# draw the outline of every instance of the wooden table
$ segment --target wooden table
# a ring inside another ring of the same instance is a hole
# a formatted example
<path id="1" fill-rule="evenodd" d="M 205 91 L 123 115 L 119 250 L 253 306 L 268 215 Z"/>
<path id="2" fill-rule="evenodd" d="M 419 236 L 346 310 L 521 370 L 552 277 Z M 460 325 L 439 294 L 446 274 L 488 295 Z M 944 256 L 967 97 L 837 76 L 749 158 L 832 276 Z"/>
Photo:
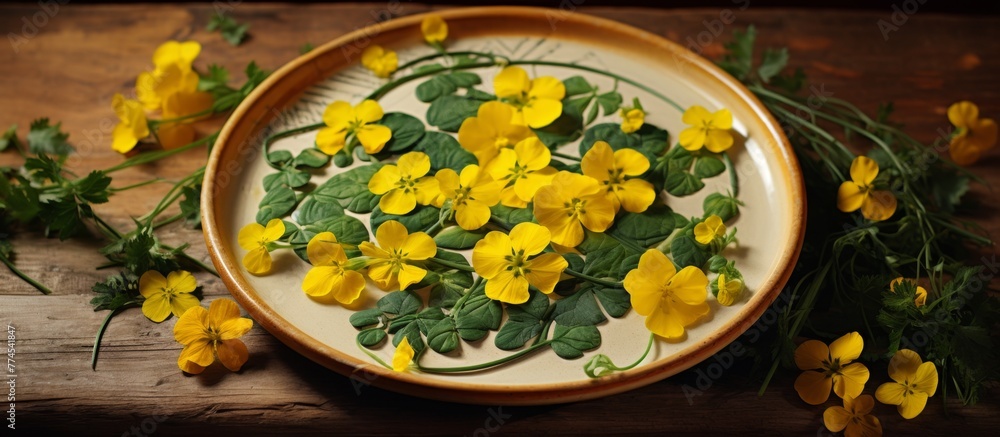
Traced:
<path id="1" fill-rule="evenodd" d="M 610 398 L 566 405 L 529 408 L 466 406 L 405 397 L 351 381 L 296 354 L 259 327 L 245 337 L 252 356 L 240 374 L 212 370 L 198 377 L 183 376 L 174 363 L 181 347 L 172 338 L 172 322 L 154 325 L 134 309 L 119 315 L 108 329 L 97 371 L 90 370 L 90 347 L 104 314 L 90 311 L 91 286 L 110 272 L 93 270 L 103 262 L 98 239 L 63 242 L 28 233 L 15 238 L 18 266 L 56 291 L 46 297 L 0 268 L 0 325 L 14 324 L 17 335 L 17 426 L 102 433 L 209 433 L 208 425 L 225 425 L 253 433 L 276 431 L 318 431 L 348 434 L 564 434 L 675 431 L 689 433 L 823 434 L 822 409 L 801 402 L 792 387 L 795 372 L 780 373 L 763 397 L 757 398 L 758 383 L 742 365 L 729 370 L 700 396 L 687 398 L 683 386 L 694 386 L 698 374 L 692 370 L 665 381 Z M 51 15 L 35 4 L 0 7 L 0 30 L 30 37 L 16 48 L 0 47 L 0 128 L 17 122 L 22 138 L 31 119 L 46 116 L 61 122 L 80 152 L 72 164 L 79 170 L 107 167 L 123 159 L 110 149 L 110 132 L 116 120 L 109 104 L 113 93 L 130 91 L 136 74 L 149 68 L 152 49 L 167 39 L 196 39 L 205 46 L 198 63 L 220 63 L 236 73 L 251 60 L 271 70 L 296 57 L 303 43 L 320 44 L 368 23 L 388 6 L 400 14 L 422 13 L 428 6 L 396 2 L 341 5 L 238 5 L 231 14 L 250 25 L 251 40 L 235 48 L 204 28 L 214 12 L 212 5 L 61 6 Z M 735 19 L 719 37 L 702 38 L 705 56 L 719 56 L 731 30 L 755 23 L 764 46 L 789 46 L 792 66 L 805 68 L 813 86 L 873 111 L 881 101 L 895 101 L 898 117 L 915 137 L 928 143 L 949 126 L 944 114 L 950 102 L 973 99 L 987 116 L 1000 117 L 1000 17 L 932 15 L 918 12 L 884 39 L 877 22 L 892 22 L 891 12 L 852 12 L 740 9 L 734 4 Z M 947 418 L 937 396 L 918 419 L 905 421 L 890 407 L 879 405 L 876 410 L 888 434 L 980 434 L 1000 428 L 1000 399 L 989 393 L 973 408 L 950 404 Z M 578 11 L 626 22 L 687 45 L 721 18 L 720 10 L 668 10 L 581 7 Z M 131 225 L 130 218 L 148 212 L 167 188 L 129 191 L 98 207 L 98 212 L 121 229 Z M 139 182 L 153 175 L 176 180 L 202 164 L 205 152 L 194 150 L 175 158 L 122 173 L 114 178 L 117 186 Z M 1000 235 L 996 194 L 977 186 L 972 193 L 984 203 L 976 219 L 995 236 Z M 208 261 L 199 231 L 171 225 L 160 233 L 168 243 L 192 242 L 192 255 Z M 1000 155 L 996 150 L 973 169 L 995 185 L 1000 185 Z M 200 273 L 198 279 L 210 299 L 228 294 L 219 279 Z M 0 165 L 19 165 L 16 153 L 0 154 Z M 217 128 L 220 120 L 202 124 L 203 134 Z M 875 378 L 884 378 L 884 368 L 871 370 Z M 26 22 L 45 23 L 34 31 Z"/>

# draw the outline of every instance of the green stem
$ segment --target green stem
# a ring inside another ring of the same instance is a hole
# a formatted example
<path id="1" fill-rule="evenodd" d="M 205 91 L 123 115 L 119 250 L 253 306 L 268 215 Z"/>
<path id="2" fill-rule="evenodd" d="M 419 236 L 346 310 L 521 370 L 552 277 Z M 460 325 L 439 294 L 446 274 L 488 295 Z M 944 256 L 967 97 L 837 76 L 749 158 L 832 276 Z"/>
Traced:
<path id="1" fill-rule="evenodd" d="M 734 165 L 729 155 L 723 152 L 723 158 L 726 165 L 729 171 L 729 177 L 731 186 L 733 191 L 732 194 L 733 197 L 738 197 L 739 193 L 739 182 L 737 173 Z"/>
<path id="2" fill-rule="evenodd" d="M 454 71 L 481 68 L 495 66 L 497 62 L 482 62 L 470 64 L 450 66 L 438 69 L 415 73 L 408 75 L 387 83 L 378 88 L 363 99 L 366 100 L 378 100 L 386 94 L 396 88 L 411 81 L 425 77 L 439 74 L 446 71 Z"/>
<path id="3" fill-rule="evenodd" d="M 218 272 L 212 267 L 192 257 L 183 251 L 177 252 L 177 256 L 186 260 L 197 266 L 203 270 L 219 278 Z M 162 248 L 168 251 L 173 251 L 177 250 L 174 247 L 166 245 L 161 245 Z"/>
<path id="4" fill-rule="evenodd" d="M 577 278 L 586 280 L 596 284 L 611 288 L 615 288 L 619 289 L 623 288 L 623 284 L 619 282 L 613 282 L 598 278 L 597 278 L 568 268 L 564 270 L 564 273 Z"/>
<path id="5" fill-rule="evenodd" d="M 476 272 L 473 268 L 467 265 L 460 264 L 434 257 L 429 258 L 427 260 L 443 266 L 460 270 L 467 272 Z"/>
<path id="6" fill-rule="evenodd" d="M 323 122 L 316 123 L 291 129 L 275 133 L 267 137 L 262 143 L 262 149 L 265 161 L 268 165 L 275 169 L 281 169 L 281 167 L 270 162 L 267 158 L 269 152 L 269 148 L 273 143 L 276 140 L 294 135 L 319 129 L 327 125 Z"/>
<path id="7" fill-rule="evenodd" d="M 393 370 L 392 366 L 389 365 L 379 357 L 375 354 L 363 346 L 356 335 L 356 340 L 355 342 L 358 348 L 367 355 L 375 361 L 384 367 L 390 370 Z"/>
<path id="8" fill-rule="evenodd" d="M 146 181 L 140 182 L 122 187 L 114 187 L 109 189 L 109 191 L 116 192 L 120 192 L 125 191 L 136 188 L 164 181 L 164 179 L 160 178 L 155 178 Z"/>
<path id="9" fill-rule="evenodd" d="M 561 153 L 552 151 L 554 152 L 550 152 L 552 156 L 553 156 L 573 161 L 577 162 L 581 161 L 581 158 L 579 157 L 574 156 Z"/>
<path id="10" fill-rule="evenodd" d="M 547 309 L 542 318 L 544 325 L 542 330 L 540 334 L 535 339 L 532 345 L 536 345 L 546 340 L 553 320 L 552 316 L 557 305 L 550 305 Z"/>
<path id="11" fill-rule="evenodd" d="M 415 65 L 428 61 L 448 56 L 454 57 L 457 56 L 466 56 L 466 55 L 492 59 L 499 58 L 506 60 L 508 58 L 501 56 L 482 52 L 472 51 L 458 51 L 456 52 L 440 52 L 416 58 L 401 65 L 397 68 L 397 71 L 402 71 Z"/>
<path id="12" fill-rule="evenodd" d="M 4 255 L 0 254 L 0 261 L 8 267 L 11 271 L 13 273 L 21 279 L 29 284 L 47 296 L 52 293 L 51 289 L 27 275 L 17 268 L 13 262 Z"/>
<path id="13" fill-rule="evenodd" d="M 159 125 L 168 123 L 172 123 L 196 118 L 204 116 L 213 114 L 213 109 L 207 109 L 202 111 L 182 116 L 169 119 L 151 120 L 149 122 L 151 128 L 154 128 Z"/>
<path id="14" fill-rule="evenodd" d="M 183 218 L 185 214 L 179 213 L 175 215 L 163 220 L 156 223 L 151 226 L 154 229 L 167 225 Z"/>
<path id="15" fill-rule="evenodd" d="M 465 293 L 455 304 L 452 308 L 450 313 L 450 317 L 455 318 L 459 311 L 470 297 L 472 295 L 472 291 L 479 287 L 484 279 L 478 275 L 471 287 L 467 289 Z"/>
<path id="16" fill-rule="evenodd" d="M 136 301 L 130 301 L 110 311 L 101 324 L 95 337 L 95 341 L 92 350 L 92 355 L 91 364 L 92 370 L 96 371 L 96 365 L 99 353 L 99 348 L 104 334 L 112 318 L 122 310 L 129 308 L 138 304 Z"/>
<path id="17" fill-rule="evenodd" d="M 550 345 L 551 341 L 544 341 L 540 343 L 533 345 L 519 352 L 509 356 L 488 362 L 479 364 L 455 367 L 423 367 L 417 362 L 414 363 L 419 370 L 426 373 L 458 373 L 473 372 L 487 369 L 508 363 L 514 361 Z"/>
<path id="18" fill-rule="evenodd" d="M 678 111 L 683 113 L 685 109 L 668 97 L 656 90 L 646 85 L 623 76 L 614 73 L 591 67 L 581 65 L 552 61 L 527 60 L 521 61 L 512 61 L 507 65 L 538 65 L 560 67 L 580 70 L 602 75 L 627 83 L 653 95 L 674 108 Z"/>
<path id="19" fill-rule="evenodd" d="M 156 161 L 173 155 L 178 154 L 202 145 L 214 139 L 216 135 L 210 135 L 183 146 L 173 149 L 139 154 L 103 171 L 106 175 L 132 166 L 144 164 Z"/>

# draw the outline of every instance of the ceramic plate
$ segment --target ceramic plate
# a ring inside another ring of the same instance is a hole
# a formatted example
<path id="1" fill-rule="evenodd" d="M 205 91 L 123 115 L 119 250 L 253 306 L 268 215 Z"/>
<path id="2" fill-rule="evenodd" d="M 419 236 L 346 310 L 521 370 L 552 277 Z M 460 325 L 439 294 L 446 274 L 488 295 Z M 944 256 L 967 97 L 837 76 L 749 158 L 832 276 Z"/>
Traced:
<path id="1" fill-rule="evenodd" d="M 269 133 L 318 122 L 326 105 L 336 100 L 357 102 L 384 82 L 359 66 L 360 51 L 369 43 L 397 50 L 401 63 L 434 52 L 423 42 L 419 28 L 422 16 L 406 17 L 366 28 L 316 48 L 272 74 L 234 113 L 224 127 L 208 163 L 202 205 L 205 234 L 213 261 L 232 294 L 259 324 L 296 351 L 337 372 L 397 392 L 449 401 L 490 404 L 543 404 L 587 399 L 621 392 L 666 378 L 694 365 L 727 345 L 752 325 L 775 298 L 789 276 L 800 249 L 805 217 L 805 199 L 799 167 L 777 123 L 749 91 L 708 61 L 659 36 L 612 21 L 558 10 L 501 7 L 461 9 L 440 12 L 450 27 L 448 49 L 496 53 L 514 59 L 545 59 L 611 70 L 648 85 L 684 107 L 700 105 L 713 110 L 726 107 L 734 114 L 734 129 L 743 139 L 730 151 L 740 183 L 740 198 L 746 205 L 733 225 L 739 228 L 739 246 L 726 253 L 743 271 L 749 292 L 736 306 L 722 307 L 710 294 L 711 317 L 690 328 L 686 340 L 677 344 L 658 340 L 644 362 L 631 370 L 596 379 L 587 378 L 582 367 L 594 354 L 605 354 L 618 364 L 632 362 L 643 353 L 648 335 L 641 316 L 632 311 L 622 318 L 599 324 L 603 344 L 580 359 L 565 360 L 546 350 L 504 367 L 470 374 L 431 375 L 414 372 L 395 373 L 379 366 L 355 346 L 356 330 L 347 322 L 352 310 L 311 300 L 299 288 L 309 266 L 289 251 L 276 251 L 272 274 L 258 277 L 248 274 L 239 261 L 245 252 L 236 244 L 240 227 L 253 221 L 263 194 L 262 178 L 271 172 L 260 152 L 262 139 Z M 494 330 L 483 342 L 464 343 L 452 354 L 427 353 L 423 366 L 452 366 L 483 362 L 509 354 L 493 347 Z M 682 129 L 681 112 L 638 88 L 620 82 L 617 89 L 628 99 L 639 96 L 648 114 L 647 121 L 669 131 L 673 142 Z M 672 209 L 686 216 L 700 216 L 704 195 L 729 189 L 729 172 L 707 180 L 705 190 L 681 199 L 663 194 Z M 415 81 L 389 92 L 380 102 L 386 111 L 406 112 L 424 120 L 427 106 L 414 97 Z M 279 140 L 272 148 L 295 152 L 313 146 L 315 131 Z M 532 76 L 549 75 L 564 79 L 582 72 L 556 67 L 526 67 Z M 318 184 L 344 170 L 331 165 L 316 172 L 311 181 Z M 370 306 L 385 293 L 370 285 L 359 305 Z M 608 91 L 614 82 L 597 74 L 581 74 L 589 81 Z M 499 67 L 478 69 L 487 90 Z M 391 360 L 392 344 L 374 350 L 384 359 Z M 576 143 L 561 149 L 573 154 Z M 617 121 L 616 115 L 598 121 Z"/>

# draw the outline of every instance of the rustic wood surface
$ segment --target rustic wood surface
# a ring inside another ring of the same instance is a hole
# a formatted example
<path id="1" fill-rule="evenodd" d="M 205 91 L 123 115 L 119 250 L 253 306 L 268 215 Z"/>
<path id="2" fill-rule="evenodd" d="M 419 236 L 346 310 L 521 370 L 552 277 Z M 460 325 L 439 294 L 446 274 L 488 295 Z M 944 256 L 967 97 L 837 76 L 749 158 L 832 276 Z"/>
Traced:
<path id="1" fill-rule="evenodd" d="M 254 433 L 309 431 L 343 434 L 549 434 L 685 432 L 690 433 L 824 434 L 822 408 L 805 405 L 792 388 L 794 372 L 781 373 L 761 399 L 755 394 L 759 385 L 741 365 L 729 370 L 700 395 L 688 398 L 683 387 L 697 384 L 697 370 L 611 398 L 571 404 L 528 408 L 470 406 L 428 401 L 390 393 L 335 374 L 296 354 L 258 327 L 245 336 L 252 357 L 237 375 L 216 367 L 197 377 L 185 376 L 174 365 L 180 346 L 172 340 L 172 322 L 154 325 L 133 309 L 118 316 L 107 331 L 97 372 L 89 368 L 93 336 L 104 315 L 90 310 L 91 286 L 109 273 L 93 269 L 103 262 L 98 239 L 64 242 L 23 233 L 14 240 L 19 267 L 56 291 L 46 297 L 0 268 L 0 324 L 17 327 L 17 429 L 44 428 L 99 434 L 211 432 L 207 425 L 226 425 Z M 251 40 L 235 48 L 204 29 L 214 12 L 211 5 L 62 6 L 50 16 L 36 4 L 0 6 L 0 32 L 25 36 L 24 44 L 0 47 L 0 125 L 18 124 L 23 137 L 32 118 L 46 116 L 61 122 L 79 151 L 72 164 L 77 169 L 104 168 L 122 159 L 109 149 L 111 131 L 116 120 L 109 103 L 114 92 L 130 92 L 136 74 L 149 68 L 152 49 L 167 39 L 196 39 L 204 45 L 198 64 L 220 63 L 236 73 L 251 60 L 271 70 L 296 57 L 303 43 L 319 44 L 369 23 L 386 10 L 407 15 L 429 9 L 423 5 L 396 2 L 340 5 L 237 5 L 231 14 L 250 25 Z M 882 101 L 895 101 L 898 117 L 916 138 L 930 143 L 948 125 L 944 110 L 955 100 L 972 99 L 986 115 L 1000 118 L 1000 18 L 915 13 L 885 40 L 876 22 L 893 20 L 888 8 L 883 13 L 746 9 L 734 0 L 735 22 L 713 24 L 721 10 L 677 10 L 582 8 L 577 10 L 638 26 L 686 45 L 701 36 L 705 56 L 718 56 L 730 30 L 755 23 L 764 46 L 789 46 L 792 66 L 805 68 L 812 86 L 873 111 Z M 977 406 L 965 407 L 950 402 L 947 413 L 936 396 L 917 420 L 902 420 L 891 406 L 878 405 L 875 411 L 889 434 L 980 434 L 1000 429 L 1000 399 L 988 392 Z M 152 209 L 167 186 L 125 192 L 96 210 L 118 227 L 127 228 L 131 218 Z M 176 180 L 201 165 L 206 157 L 201 149 L 168 160 L 115 175 L 116 187 L 138 182 L 153 175 Z M 975 218 L 994 236 L 1000 235 L 996 194 L 981 186 L 971 193 L 983 203 Z M 208 262 L 199 232 L 174 224 L 160 232 L 166 242 L 192 242 L 192 255 Z M 997 187 L 1000 183 L 1000 154 L 995 150 L 973 169 Z M 200 273 L 208 300 L 228 294 L 220 280 Z M 18 165 L 16 153 L 0 154 L 0 165 Z M 870 386 L 885 379 L 884 369 L 873 368 Z M 201 123 L 203 134 L 217 128 L 222 120 Z M 709 32 L 720 25 L 723 32 L 718 38 Z"/>

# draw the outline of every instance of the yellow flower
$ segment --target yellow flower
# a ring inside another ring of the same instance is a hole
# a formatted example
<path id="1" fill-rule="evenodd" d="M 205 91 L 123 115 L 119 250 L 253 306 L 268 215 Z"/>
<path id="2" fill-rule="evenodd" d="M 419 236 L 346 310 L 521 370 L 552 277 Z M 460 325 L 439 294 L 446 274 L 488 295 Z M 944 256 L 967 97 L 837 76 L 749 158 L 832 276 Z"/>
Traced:
<path id="1" fill-rule="evenodd" d="M 146 116 L 140 101 L 125 99 L 121 94 L 117 93 L 113 96 L 112 103 L 112 107 L 120 122 L 114 129 L 112 133 L 113 140 L 112 145 L 113 150 L 123 154 L 128 152 L 134 148 L 138 141 L 150 135 Z"/>
<path id="2" fill-rule="evenodd" d="M 615 215 L 614 206 L 596 180 L 590 177 L 564 171 L 559 171 L 552 180 L 551 184 L 538 189 L 535 196 L 533 212 L 539 223 L 549 229 L 553 234 L 552 241 L 561 246 L 574 247 L 582 242 L 584 235 L 583 226 L 594 232 L 603 232 L 612 224 Z"/>
<path id="3" fill-rule="evenodd" d="M 706 302 L 708 279 L 701 270 L 693 266 L 685 267 L 678 272 L 672 262 L 661 252 L 655 249 L 650 249 L 641 255 L 638 266 L 626 275 L 623 284 L 630 295 L 631 302 L 637 313 L 646 317 L 645 325 L 652 333 L 671 341 L 681 340 L 685 334 L 685 329 L 710 312 Z"/>
<path id="4" fill-rule="evenodd" d="M 171 65 L 177 65 L 185 69 L 190 69 L 194 61 L 200 53 L 201 47 L 197 41 L 190 41 L 180 42 L 171 40 L 162 44 L 154 51 L 153 60 L 156 70 L 162 71 Z"/>
<path id="5" fill-rule="evenodd" d="M 315 235 L 309 242 L 307 246 L 307 255 L 312 267 L 304 278 L 302 286 L 304 292 L 308 295 L 316 297 L 323 297 L 332 293 L 335 300 L 342 304 L 351 304 L 359 297 L 366 284 L 363 276 L 358 272 L 346 269 L 348 259 L 343 249 L 332 232 L 322 232 Z"/>
<path id="6" fill-rule="evenodd" d="M 730 148 L 733 143 L 733 137 L 730 131 L 732 127 L 732 114 L 727 108 L 711 113 L 703 107 L 695 105 L 686 110 L 682 117 L 682 121 L 690 126 L 682 131 L 679 136 L 679 144 L 687 150 L 696 151 L 704 147 L 715 153 L 720 153 Z"/>
<path id="7" fill-rule="evenodd" d="M 625 133 L 632 133 L 638 131 L 643 126 L 646 113 L 641 109 L 637 108 L 627 109 L 621 109 L 620 114 L 623 120 L 621 126 L 621 130 Z"/>
<path id="8" fill-rule="evenodd" d="M 497 97 L 515 108 L 513 123 L 538 128 L 547 126 L 559 117 L 562 112 L 562 100 L 565 96 L 566 91 L 563 83 L 552 76 L 546 76 L 530 79 L 527 72 L 521 68 L 514 65 L 503 69 L 494 79 L 494 87 Z"/>
<path id="9" fill-rule="evenodd" d="M 699 243 L 705 245 L 709 244 L 717 238 L 723 237 L 726 232 L 726 226 L 718 215 L 712 215 L 703 221 L 695 225 L 694 230 L 695 240 Z"/>
<path id="10" fill-rule="evenodd" d="M 549 166 L 551 159 L 551 151 L 535 137 L 529 137 L 517 143 L 513 149 L 501 149 L 498 155 L 489 162 L 487 169 L 495 180 L 502 181 L 505 185 L 500 195 L 500 203 L 505 206 L 516 208 L 524 208 L 534 197 L 538 189 L 549 184 L 557 172 L 553 167 Z"/>
<path id="11" fill-rule="evenodd" d="M 285 226 L 281 219 L 276 218 L 269 221 L 265 227 L 255 223 L 248 224 L 241 229 L 238 236 L 238 244 L 245 250 L 249 251 L 244 257 L 242 261 L 245 267 L 251 274 L 260 275 L 268 273 L 271 268 L 270 243 L 277 241 L 285 233 Z"/>
<path id="12" fill-rule="evenodd" d="M 459 226 L 467 230 L 476 230 L 486 224 L 491 215 L 490 207 L 499 203 L 502 186 L 485 171 L 481 171 L 480 167 L 476 165 L 469 165 L 463 168 L 460 175 L 453 170 L 448 168 L 438 171 L 435 176 L 439 183 L 441 192 L 444 198 L 451 200 L 456 220 Z"/>
<path id="13" fill-rule="evenodd" d="M 206 92 L 178 92 L 168 96 L 164 99 L 161 116 L 166 120 L 189 115 L 205 111 L 211 108 L 213 103 L 213 98 L 211 94 Z M 162 146 L 166 149 L 173 149 L 190 143 L 194 140 L 196 133 L 193 127 L 185 122 L 169 122 L 158 125 L 157 136 Z M 187 122 L 195 120 L 190 118 Z"/>
<path id="14" fill-rule="evenodd" d="M 408 338 L 404 337 L 398 346 L 397 346 L 392 359 L 392 369 L 397 372 L 403 372 L 408 369 L 415 355 L 415 351 L 409 343 Z"/>
<path id="15" fill-rule="evenodd" d="M 172 313 L 177 317 L 182 316 L 189 308 L 200 305 L 197 297 L 191 294 L 197 287 L 197 283 L 193 275 L 186 271 L 177 271 L 171 272 L 165 277 L 160 273 L 154 270 L 149 270 L 140 277 L 139 284 L 139 292 L 145 299 L 142 305 L 142 313 L 151 320 L 158 323 L 163 321 Z"/>
<path id="16" fill-rule="evenodd" d="M 380 225 L 376 232 L 376 239 L 378 246 L 366 241 L 361 243 L 359 248 L 364 255 L 372 258 L 368 265 L 368 276 L 383 290 L 404 290 L 411 285 L 423 279 L 428 271 L 413 264 L 412 261 L 422 261 L 434 256 L 437 250 L 435 242 L 428 234 L 421 232 L 409 234 L 407 230 L 399 221 L 389 220 Z"/>
<path id="17" fill-rule="evenodd" d="M 464 148 L 476 156 L 481 166 L 486 166 L 503 148 L 510 148 L 526 138 L 535 137 L 535 133 L 525 126 L 511 123 L 515 111 L 508 105 L 494 101 L 483 103 L 478 109 L 477 116 L 465 119 L 460 127 L 458 134 L 458 141 Z"/>
<path id="18" fill-rule="evenodd" d="M 199 79 L 198 75 L 192 68 L 192 63 L 200 52 L 201 48 L 200 44 L 194 41 L 181 42 L 173 41 L 168 41 L 156 49 L 153 56 L 155 70 L 142 73 L 138 76 L 136 83 L 137 97 L 145 106 L 149 110 L 161 109 L 167 97 L 179 92 L 190 93 L 196 92 Z"/>
<path id="19" fill-rule="evenodd" d="M 416 204 L 427 205 L 431 204 L 440 193 L 438 181 L 434 176 L 424 176 L 430 171 L 430 158 L 422 152 L 409 152 L 399 158 L 396 165 L 384 165 L 373 175 L 368 184 L 369 190 L 376 195 L 381 195 L 379 206 L 384 213 L 398 215 L 407 214 L 415 208 Z"/>
<path id="20" fill-rule="evenodd" d="M 521 304 L 529 299 L 529 284 L 548 295 L 552 292 L 562 273 L 568 266 L 568 262 L 561 256 L 555 253 L 541 253 L 550 242 L 551 233 L 545 228 L 533 223 L 520 223 L 511 230 L 509 235 L 493 230 L 475 245 L 472 256 L 472 261 L 475 272 L 487 280 L 485 291 L 486 296 L 492 299 L 511 304 Z"/>
<path id="21" fill-rule="evenodd" d="M 612 203 L 616 213 L 622 206 L 627 212 L 638 213 L 644 212 L 655 200 L 656 194 L 652 184 L 642 179 L 634 178 L 641 175 L 647 171 L 650 165 L 648 159 L 639 152 L 629 149 L 622 149 L 614 152 L 608 143 L 603 141 L 597 141 L 583 157 L 580 164 L 583 174 L 599 181 L 604 187 L 608 198 Z"/>
<path id="22" fill-rule="evenodd" d="M 803 343 L 795 350 L 794 357 L 797 367 L 804 371 L 796 380 L 794 384 L 795 389 L 803 400 L 812 405 L 819 405 L 827 400 L 832 386 L 834 393 L 843 398 L 847 396 L 856 397 L 860 395 L 869 377 L 869 370 L 862 363 L 853 363 L 861 354 L 863 347 L 863 340 L 857 332 L 852 332 L 837 339 L 828 346 L 819 340 L 809 340 Z"/>
<path id="23" fill-rule="evenodd" d="M 244 343 L 239 339 L 252 328 L 253 323 L 250 319 L 241 317 L 239 308 L 233 300 L 221 298 L 213 301 L 208 310 L 200 306 L 191 307 L 179 318 L 174 327 L 175 340 L 185 346 L 178 359 L 178 367 L 186 373 L 195 374 L 200 373 L 217 359 L 227 368 L 232 371 L 238 371 L 248 359 L 248 351 Z"/>
<path id="24" fill-rule="evenodd" d="M 316 147 L 328 155 L 333 155 L 344 148 L 348 135 L 355 135 L 367 153 L 372 154 L 379 152 L 392 137 L 392 132 L 388 127 L 374 123 L 380 120 L 384 114 L 380 105 L 375 100 L 366 100 L 353 107 L 347 101 L 336 101 L 327 106 L 323 115 L 323 120 L 327 127 L 318 131 L 316 138 Z"/>
<path id="25" fill-rule="evenodd" d="M 736 278 L 730 278 L 727 280 L 726 274 L 722 273 L 718 276 L 717 283 L 718 289 L 717 300 L 721 306 L 732 306 L 741 296 L 745 286 L 744 282 L 740 279 Z"/>
<path id="26" fill-rule="evenodd" d="M 862 395 L 856 398 L 849 396 L 843 397 L 843 407 L 833 406 L 826 409 L 823 415 L 824 423 L 827 429 L 832 432 L 839 432 L 843 430 L 845 437 L 878 437 L 882 435 L 882 428 L 878 418 L 869 414 L 874 406 L 874 401 L 870 395 Z"/>
<path id="27" fill-rule="evenodd" d="M 888 369 L 890 378 L 895 381 L 880 385 L 875 394 L 877 399 L 884 404 L 897 405 L 897 410 L 904 419 L 912 419 L 921 413 L 926 405 L 927 399 L 935 394 L 938 383 L 938 373 L 933 362 L 923 362 L 917 353 L 908 349 L 901 349 L 896 352 L 890 361 Z"/>
<path id="28" fill-rule="evenodd" d="M 927 291 L 924 287 L 918 285 L 914 280 L 906 278 L 900 277 L 893 280 L 890 284 L 890 291 L 895 292 L 895 287 L 899 284 L 903 282 L 904 280 L 914 285 L 916 292 L 916 296 L 914 300 L 915 306 L 919 308 L 920 307 L 925 306 L 928 294 Z"/>
<path id="29" fill-rule="evenodd" d="M 378 45 L 371 45 L 364 49 L 361 56 L 361 60 L 362 66 L 371 71 L 378 77 L 383 78 L 388 78 L 398 69 L 398 57 L 396 52 L 385 49 Z"/>
<path id="30" fill-rule="evenodd" d="M 872 184 L 879 172 L 878 164 L 873 160 L 863 156 L 858 156 L 852 163 L 850 170 L 852 180 L 843 182 L 838 190 L 838 198 L 837 207 L 843 212 L 849 213 L 861 209 L 862 215 L 869 220 L 877 221 L 886 220 L 894 214 L 897 205 L 897 201 L 893 193 L 887 190 L 875 190 Z"/>
<path id="31" fill-rule="evenodd" d="M 950 121 L 957 129 L 956 135 L 951 138 L 949 153 L 955 163 L 961 165 L 969 165 L 975 163 L 980 157 L 982 153 L 993 148 L 997 141 L 998 130 L 996 122 L 991 119 L 979 119 L 979 108 L 971 102 L 961 101 L 950 106 L 947 113 Z"/>
<path id="32" fill-rule="evenodd" d="M 442 43 L 447 38 L 448 32 L 448 27 L 445 21 L 438 14 L 434 14 L 428 16 L 422 20 L 421 29 L 426 42 L 433 45 Z"/>

